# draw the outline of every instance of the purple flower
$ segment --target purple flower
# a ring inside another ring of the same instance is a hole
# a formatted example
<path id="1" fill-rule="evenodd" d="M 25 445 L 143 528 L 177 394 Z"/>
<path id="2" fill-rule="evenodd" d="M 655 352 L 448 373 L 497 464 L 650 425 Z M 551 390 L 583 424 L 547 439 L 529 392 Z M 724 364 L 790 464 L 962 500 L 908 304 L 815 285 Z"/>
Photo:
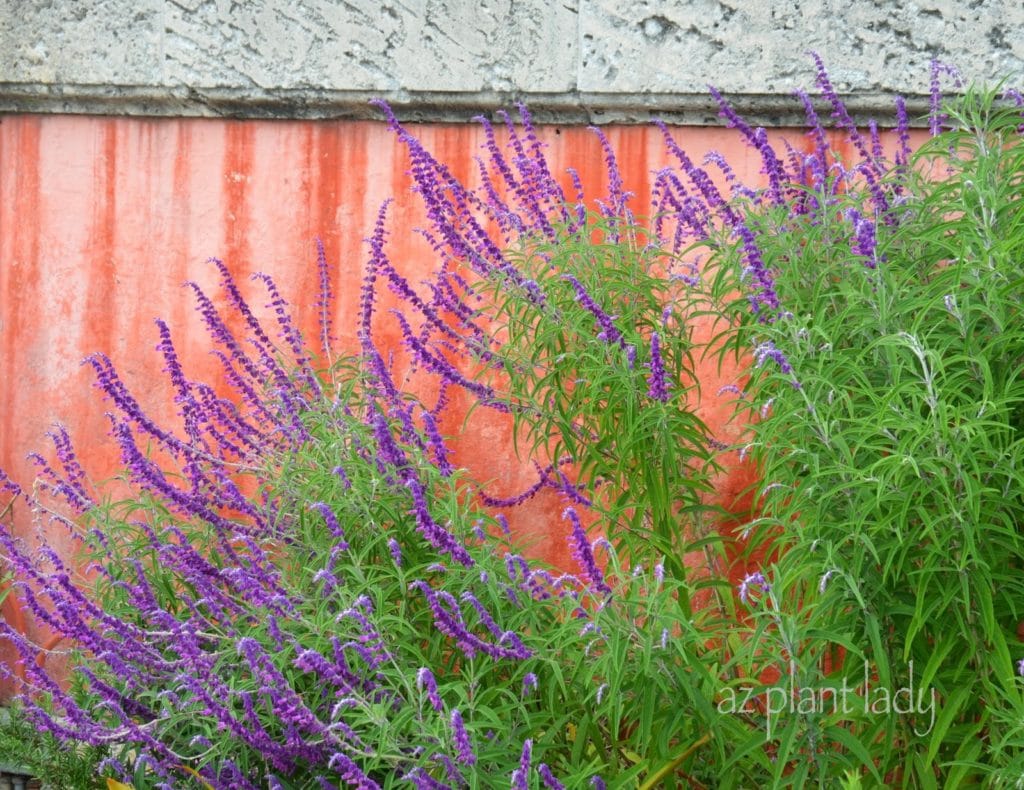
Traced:
<path id="1" fill-rule="evenodd" d="M 459 761 L 466 765 L 473 765 L 476 761 L 476 756 L 472 748 L 468 734 L 465 728 L 462 716 L 458 709 L 453 709 L 450 718 L 450 723 L 452 730 L 454 742 L 458 756 Z"/>
<path id="2" fill-rule="evenodd" d="M 755 234 L 737 216 L 731 220 L 734 233 L 742 239 L 743 255 L 745 263 L 743 272 L 745 277 L 750 276 L 754 289 L 748 298 L 753 312 L 764 322 L 770 322 L 779 308 L 779 300 L 775 289 L 773 277 L 758 246 Z"/>
<path id="3" fill-rule="evenodd" d="M 874 223 L 855 209 L 850 208 L 847 212 L 847 217 L 854 229 L 853 242 L 851 246 L 853 252 L 865 258 L 864 265 L 871 269 L 876 269 L 879 261 L 876 251 L 876 228 Z"/>
<path id="4" fill-rule="evenodd" d="M 413 333 L 411 326 L 405 316 L 397 311 L 392 311 L 398 320 L 401 327 L 404 345 L 408 348 L 415 360 L 431 372 L 439 376 L 450 384 L 459 386 L 476 396 L 479 402 L 505 414 L 510 411 L 509 405 L 499 400 L 496 392 L 490 387 L 473 380 L 464 375 L 438 350 Z"/>
<path id="5" fill-rule="evenodd" d="M 481 490 L 479 494 L 481 498 L 481 502 L 488 507 L 515 507 L 525 502 L 535 496 L 547 483 L 547 479 L 542 477 L 539 481 L 522 492 L 514 496 L 507 498 L 499 498 L 493 497 Z M 484 538 L 478 535 L 482 541 Z"/>
<path id="6" fill-rule="evenodd" d="M 272 308 L 281 331 L 281 335 L 291 350 L 293 358 L 298 365 L 303 380 L 309 385 L 311 392 L 318 396 L 322 394 L 319 384 L 311 367 L 311 359 L 304 349 L 301 334 L 295 326 L 288 309 L 287 303 L 279 292 L 275 283 L 269 275 L 262 273 L 253 274 L 253 279 L 258 279 L 263 282 L 271 298 L 271 302 L 267 307 Z"/>
<path id="7" fill-rule="evenodd" d="M 785 175 L 782 163 L 768 142 L 766 133 L 763 128 L 753 129 L 740 117 L 724 99 L 715 88 L 709 86 L 709 91 L 720 107 L 720 114 L 727 119 L 729 126 L 738 130 L 750 146 L 756 149 L 761 156 L 763 164 L 762 172 L 769 177 L 769 191 L 772 197 L 772 202 L 776 205 L 780 205 L 784 202 L 781 186 Z"/>
<path id="8" fill-rule="evenodd" d="M 338 539 L 338 544 L 343 550 L 349 547 L 344 537 L 344 533 L 332 509 L 325 502 L 318 502 L 311 505 L 311 507 L 319 512 L 324 519 L 328 529 L 334 537 Z"/>
<path id="9" fill-rule="evenodd" d="M 430 776 L 423 768 L 417 767 L 400 778 L 411 781 L 415 790 L 451 790 L 450 786 Z"/>
<path id="10" fill-rule="evenodd" d="M 594 775 L 596 776 L 591 777 L 590 782 L 591 787 L 595 790 L 606 790 L 606 784 L 600 776 Z"/>
<path id="11" fill-rule="evenodd" d="M 613 592 L 604 580 L 602 572 L 598 567 L 594 558 L 591 547 L 581 523 L 574 509 L 570 507 L 563 512 L 563 518 L 568 520 L 572 523 L 573 527 L 569 542 L 571 554 L 580 568 L 584 577 L 588 580 L 594 590 L 608 596 Z"/>
<path id="12" fill-rule="evenodd" d="M 521 696 L 524 698 L 537 688 L 538 684 L 538 679 L 535 673 L 529 672 L 523 677 Z"/>
<path id="13" fill-rule="evenodd" d="M 401 567 L 402 563 L 402 554 L 400 544 L 393 538 L 388 538 L 388 548 L 394 562 L 397 566 Z"/>
<path id="14" fill-rule="evenodd" d="M 757 346 L 754 350 L 754 359 L 756 367 L 761 367 L 767 358 L 777 363 L 782 373 L 787 374 L 792 373 L 792 367 L 783 352 L 776 348 L 772 341 L 764 341 Z"/>
<path id="15" fill-rule="evenodd" d="M 1019 90 L 1010 88 L 1003 91 L 1002 98 L 1013 101 L 1016 107 L 1020 108 L 1024 106 L 1024 95 Z M 1018 134 L 1024 134 L 1024 124 L 1020 124 L 1017 128 Z M 1024 118 L 1024 112 L 1022 112 L 1020 117 Z"/>
<path id="16" fill-rule="evenodd" d="M 942 126 L 948 118 L 941 112 L 941 97 L 940 78 L 942 73 L 949 68 L 936 59 L 930 61 L 930 99 L 929 128 L 932 136 L 937 136 L 942 130 Z"/>
<path id="17" fill-rule="evenodd" d="M 832 115 L 838 126 L 846 131 L 848 138 L 862 157 L 862 166 L 859 170 L 863 175 L 869 187 L 876 210 L 880 216 L 888 216 L 890 204 L 879 181 L 880 172 L 877 160 L 873 157 L 857 127 L 828 76 L 824 63 L 817 53 L 811 52 L 811 56 L 817 66 L 816 81 L 833 108 Z"/>
<path id="18" fill-rule="evenodd" d="M 613 317 L 606 313 L 596 302 L 579 280 L 571 274 L 565 274 L 562 278 L 571 283 L 576 293 L 577 299 L 581 306 L 593 315 L 600 329 L 597 338 L 609 344 L 618 343 L 621 347 L 625 345 L 620 332 L 615 326 Z"/>
<path id="19" fill-rule="evenodd" d="M 331 472 L 338 477 L 346 490 L 350 490 L 352 486 L 351 481 L 342 465 L 337 465 Z"/>
<path id="20" fill-rule="evenodd" d="M 598 636 L 603 636 L 600 628 L 594 621 L 590 621 L 579 631 L 579 636 L 582 637 L 592 633 L 596 634 Z"/>
<path id="21" fill-rule="evenodd" d="M 418 690 L 426 693 L 428 700 L 435 711 L 440 712 L 443 710 L 443 705 L 438 693 L 435 679 L 429 668 L 423 667 L 418 670 L 416 678 L 416 685 Z"/>
<path id="22" fill-rule="evenodd" d="M 464 590 L 459 598 L 463 601 L 467 602 L 474 608 L 477 613 L 481 623 L 488 629 L 492 635 L 500 640 L 505 634 L 494 620 L 493 617 L 483 604 L 468 590 Z"/>
<path id="23" fill-rule="evenodd" d="M 909 121 L 905 100 L 902 96 L 897 96 L 895 100 L 897 123 L 897 134 L 899 142 L 899 147 L 894 159 L 895 163 L 902 171 L 909 161 L 910 149 L 910 144 Z"/>
<path id="24" fill-rule="evenodd" d="M 529 790 L 528 779 L 531 767 L 532 759 L 532 740 L 528 739 L 524 741 L 521 753 L 519 767 L 512 773 L 511 790 Z"/>
<path id="25" fill-rule="evenodd" d="M 322 239 L 316 238 L 317 258 L 317 267 L 319 279 L 319 298 L 317 304 L 320 322 L 320 338 L 322 350 L 328 360 L 331 358 L 331 346 L 333 339 L 331 332 L 331 307 L 333 296 L 330 284 L 330 269 Z"/>
<path id="26" fill-rule="evenodd" d="M 690 194 L 677 175 L 669 168 L 664 168 L 656 174 L 656 179 L 652 189 L 652 202 L 656 217 L 654 230 L 663 245 L 668 244 L 663 232 L 663 226 L 670 218 L 675 224 L 671 247 L 672 253 L 679 253 L 683 247 L 687 234 L 699 239 L 706 237 L 709 214 L 707 206 Z M 687 283 L 693 285 L 697 283 Z"/>
<path id="27" fill-rule="evenodd" d="M 434 416 L 428 411 L 424 411 L 422 416 L 425 431 L 429 446 L 433 452 L 436 466 L 443 476 L 450 477 L 453 471 L 451 464 L 448 458 L 448 449 L 440 433 Z"/>
<path id="28" fill-rule="evenodd" d="M 666 380 L 666 373 L 661 354 L 659 334 L 656 332 L 652 334 L 650 347 L 651 351 L 651 358 L 648 365 L 650 372 L 648 380 L 648 396 L 653 400 L 664 402 L 668 401 L 668 394 Z"/>
<path id="29" fill-rule="evenodd" d="M 378 270 L 385 259 L 384 249 L 386 233 L 385 227 L 386 223 L 387 211 L 390 200 L 384 202 L 379 210 L 373 234 L 368 243 L 371 249 L 371 254 L 367 263 L 362 285 L 360 291 L 360 313 L 359 328 L 357 332 L 361 345 L 365 354 L 371 344 L 372 327 L 376 296 L 376 282 L 378 275 Z"/>
<path id="30" fill-rule="evenodd" d="M 558 780 L 554 776 L 547 765 L 543 763 L 540 763 L 537 770 L 546 787 L 550 790 L 565 790 L 564 785 Z"/>
<path id="31" fill-rule="evenodd" d="M 533 654 L 513 631 L 504 631 L 496 644 L 490 643 L 470 632 L 463 619 L 457 603 L 451 595 L 443 591 L 436 591 L 420 579 L 409 584 L 410 588 L 418 589 L 424 596 L 430 606 L 437 628 L 447 636 L 455 640 L 460 649 L 467 657 L 472 658 L 480 651 L 496 659 L 515 659 L 524 660 Z"/>
<path id="32" fill-rule="evenodd" d="M 1017 670 L 1019 675 L 1024 676 L 1024 657 L 1017 662 Z"/>
<path id="33" fill-rule="evenodd" d="M 747 575 L 739 586 L 739 595 L 740 599 L 744 604 L 749 603 L 749 596 L 752 588 L 756 587 L 763 592 L 769 592 L 771 588 L 764 575 L 759 571 Z"/>
<path id="34" fill-rule="evenodd" d="M 418 530 L 435 548 L 448 554 L 456 561 L 467 567 L 473 566 L 474 562 L 470 555 L 451 532 L 437 522 L 430 513 L 426 490 L 413 469 L 408 469 L 405 479 L 406 486 L 410 492 L 413 502 L 413 506 L 410 512 L 415 518 Z"/>
<path id="35" fill-rule="evenodd" d="M 588 129 L 597 135 L 604 153 L 608 177 L 608 188 L 610 205 L 603 207 L 605 216 L 613 220 L 625 217 L 628 219 L 627 203 L 632 194 L 623 190 L 623 183 L 612 146 L 602 131 L 597 127 L 592 126 Z"/>

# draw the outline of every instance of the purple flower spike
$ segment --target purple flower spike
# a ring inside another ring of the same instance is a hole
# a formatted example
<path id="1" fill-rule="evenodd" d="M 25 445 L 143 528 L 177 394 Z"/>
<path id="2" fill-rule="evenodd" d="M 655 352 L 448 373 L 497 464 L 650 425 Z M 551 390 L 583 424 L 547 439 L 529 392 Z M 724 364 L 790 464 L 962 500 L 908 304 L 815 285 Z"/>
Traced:
<path id="1" fill-rule="evenodd" d="M 436 591 L 420 579 L 409 584 L 410 589 L 417 589 L 423 594 L 432 611 L 437 628 L 443 633 L 454 640 L 462 652 L 470 659 L 481 652 L 497 659 L 512 659 L 525 660 L 533 655 L 514 632 L 505 630 L 496 644 L 483 640 L 468 629 L 459 609 L 457 601 L 449 594 L 443 591 Z"/>
<path id="2" fill-rule="evenodd" d="M 748 605 L 751 589 L 755 587 L 764 592 L 769 592 L 771 587 L 761 571 L 757 571 L 745 577 L 739 586 L 739 594 L 740 600 L 744 603 Z"/>
<path id="3" fill-rule="evenodd" d="M 538 765 L 538 772 L 546 787 L 552 790 L 565 790 L 564 785 L 556 778 L 554 776 L 549 768 L 546 764 L 542 763 Z"/>
<path id="4" fill-rule="evenodd" d="M 345 540 L 344 533 L 334 513 L 326 503 L 322 502 L 312 504 L 312 508 L 318 511 L 323 517 L 328 528 L 332 535 L 338 539 L 339 545 L 343 550 L 348 548 L 348 544 Z"/>
<path id="5" fill-rule="evenodd" d="M 847 213 L 848 218 L 853 226 L 854 232 L 852 250 L 865 258 L 864 265 L 872 270 L 878 267 L 878 257 L 876 251 L 876 228 L 873 222 L 859 213 L 856 209 L 850 209 Z"/>
<path id="6" fill-rule="evenodd" d="M 609 205 L 607 207 L 606 216 L 613 218 L 628 217 L 627 210 L 627 205 L 632 193 L 623 190 L 623 183 L 620 170 L 617 163 L 613 148 L 604 133 L 597 127 L 592 126 L 588 129 L 596 134 L 600 142 L 604 154 L 608 178 Z"/>
<path id="7" fill-rule="evenodd" d="M 668 401 L 668 394 L 666 380 L 666 373 L 661 354 L 659 334 L 655 332 L 651 338 L 651 358 L 648 366 L 650 370 L 648 395 L 651 399 L 663 402 Z"/>
<path id="8" fill-rule="evenodd" d="M 614 325 L 613 317 L 606 313 L 594 300 L 586 289 L 574 275 L 567 274 L 562 277 L 573 285 L 577 297 L 577 301 L 589 312 L 594 316 L 601 330 L 597 337 L 609 344 L 625 345 L 620 332 Z"/>
<path id="9" fill-rule="evenodd" d="M 889 202 L 879 182 L 881 174 L 880 163 L 875 159 L 828 76 L 824 63 L 817 53 L 811 52 L 811 56 L 817 67 L 816 81 L 825 97 L 833 107 L 832 115 L 838 126 L 846 131 L 848 138 L 863 159 L 861 171 L 872 194 L 872 198 L 879 215 L 887 216 L 890 208 Z"/>
<path id="10" fill-rule="evenodd" d="M 327 358 L 331 358 L 332 341 L 331 308 L 333 297 L 330 281 L 330 267 L 327 260 L 326 253 L 322 239 L 316 238 L 318 276 L 319 280 L 319 298 L 317 304 L 319 314 L 321 347 Z"/>
<path id="11" fill-rule="evenodd" d="M 1024 107 L 1024 95 L 1017 89 L 1010 88 L 1003 91 L 1002 98 L 1012 101 L 1016 107 L 1020 108 Z M 1020 124 L 1017 128 L 1018 134 L 1024 134 L 1024 124 Z M 1024 118 L 1024 112 L 1023 110 L 1020 117 Z"/>
<path id="12" fill-rule="evenodd" d="M 523 744 L 521 754 L 519 767 L 512 773 L 511 782 L 511 790 L 529 790 L 528 778 L 531 767 L 532 759 L 532 741 L 528 738 Z"/>
<path id="13" fill-rule="evenodd" d="M 428 700 L 435 711 L 442 712 L 443 706 L 441 699 L 439 696 L 434 676 L 428 668 L 424 667 L 417 672 L 416 683 L 417 689 L 426 693 Z"/>
<path id="14" fill-rule="evenodd" d="M 763 128 L 752 129 L 735 111 L 714 87 L 708 85 L 709 91 L 720 107 L 720 115 L 727 119 L 729 126 L 738 130 L 750 146 L 756 149 L 762 158 L 763 165 L 762 172 L 769 177 L 769 192 L 775 205 L 781 205 L 784 201 L 781 186 L 785 175 L 782 163 L 768 141 L 766 132 Z"/>
<path id="15" fill-rule="evenodd" d="M 476 756 L 472 748 L 468 734 L 465 728 L 461 712 L 457 709 L 453 709 L 451 714 L 450 721 L 455 745 L 459 761 L 466 765 L 472 765 L 476 763 Z"/>
<path id="16" fill-rule="evenodd" d="M 389 551 L 397 567 L 401 567 L 402 563 L 402 554 L 400 544 L 393 538 L 389 538 L 388 543 Z"/>
<path id="17" fill-rule="evenodd" d="M 536 690 L 538 683 L 538 679 L 535 673 L 530 672 L 525 675 L 522 682 L 522 689 L 521 696 L 525 698 L 527 696 L 534 690 Z"/>
<path id="18" fill-rule="evenodd" d="M 947 117 L 941 113 L 941 97 L 940 78 L 945 66 L 940 61 L 933 59 L 930 64 L 930 98 L 929 129 L 932 136 L 937 136 L 942 130 L 942 126 Z"/>
<path id="19" fill-rule="evenodd" d="M 901 169 L 905 167 L 909 161 L 910 151 L 910 144 L 909 121 L 905 99 L 901 96 L 897 96 L 895 102 L 897 121 L 897 134 L 899 142 L 899 147 L 895 157 L 895 162 Z"/>
<path id="20" fill-rule="evenodd" d="M 572 534 L 569 539 L 571 553 L 581 570 L 583 575 L 590 583 L 594 590 L 608 596 L 613 592 L 604 580 L 603 575 L 594 558 L 591 547 L 581 523 L 574 509 L 570 507 L 563 512 L 563 517 L 571 522 L 573 526 Z"/>
<path id="21" fill-rule="evenodd" d="M 777 363 L 782 373 L 787 374 L 792 372 L 792 367 L 783 352 L 776 348 L 774 344 L 770 341 L 766 341 L 759 344 L 754 350 L 754 360 L 757 367 L 761 367 L 766 359 L 770 359 Z"/>

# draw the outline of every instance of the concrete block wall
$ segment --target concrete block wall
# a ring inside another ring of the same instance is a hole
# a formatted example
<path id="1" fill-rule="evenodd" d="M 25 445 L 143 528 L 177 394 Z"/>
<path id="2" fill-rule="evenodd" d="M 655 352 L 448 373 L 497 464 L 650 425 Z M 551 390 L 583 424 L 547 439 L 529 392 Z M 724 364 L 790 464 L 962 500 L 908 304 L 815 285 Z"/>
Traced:
<path id="1" fill-rule="evenodd" d="M 709 82 L 732 96 L 740 109 L 764 124 L 784 125 L 803 121 L 790 95 L 796 87 L 813 88 L 813 65 L 806 51 L 819 51 L 856 113 L 887 113 L 894 93 L 907 95 L 914 110 L 925 107 L 931 58 L 958 66 L 968 81 L 1024 75 L 1024 4 L 1018 0 L 788 0 L 244 0 L 0 0 L 0 112 L 25 111 L 186 116 L 325 118 L 374 117 L 367 100 L 378 95 L 399 106 L 406 119 L 457 120 L 525 98 L 541 120 L 564 122 L 645 121 L 654 114 L 681 123 L 717 123 L 717 114 L 705 91 Z"/>

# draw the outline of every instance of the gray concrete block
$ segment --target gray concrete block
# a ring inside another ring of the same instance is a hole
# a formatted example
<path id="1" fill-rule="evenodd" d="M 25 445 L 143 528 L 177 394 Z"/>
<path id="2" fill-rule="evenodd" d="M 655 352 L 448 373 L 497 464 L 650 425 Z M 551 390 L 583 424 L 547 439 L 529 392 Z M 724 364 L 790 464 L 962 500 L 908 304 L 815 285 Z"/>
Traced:
<path id="1" fill-rule="evenodd" d="M 935 58 L 961 67 L 966 78 L 987 81 L 1024 72 L 1024 5 L 1017 0 L 922 0 L 915 2 L 808 0 L 799 3 L 736 0 L 580 0 L 581 46 L 580 90 L 591 92 L 693 93 L 703 91 L 710 82 L 724 92 L 750 94 L 788 93 L 797 88 L 812 89 L 815 68 L 806 53 L 812 49 L 821 55 L 837 88 L 845 92 L 881 92 L 928 93 L 930 59 Z"/>
<path id="2" fill-rule="evenodd" d="M 383 96 L 414 118 L 455 121 L 508 104 L 521 96 L 559 122 L 642 120 L 653 114 L 691 123 L 715 123 L 717 110 L 709 101 L 706 86 L 711 83 L 769 124 L 799 123 L 802 117 L 790 94 L 798 87 L 814 92 L 814 67 L 807 50 L 820 52 L 837 89 L 871 115 L 891 111 L 893 93 L 904 93 L 918 109 L 927 99 L 930 61 L 934 57 L 962 68 L 966 80 L 988 83 L 1005 76 L 1018 88 L 1024 81 L 1024 1 L 1005 0 L 589 0 L 0 0 L 0 111 L 72 112 L 253 117 L 363 117 L 370 96 Z"/>
<path id="3" fill-rule="evenodd" d="M 162 9 L 164 0 L 82 0 L 78 2 L 63 0 L 0 0 L 0 82 L 21 82 L 59 84 L 123 85 L 163 84 L 162 42 L 163 38 Z"/>
<path id="4" fill-rule="evenodd" d="M 574 88 L 576 58 L 575 7 L 545 0 L 364 0 L 293 0 L 241 3 L 219 0 L 182 0 L 168 5 L 166 19 L 167 84 L 202 88 L 251 86 L 255 88 L 374 91 L 475 91 L 484 90 L 563 91 Z"/>
<path id="5" fill-rule="evenodd" d="M 561 92 L 575 90 L 578 48 L 576 0 L 428 0 L 410 28 L 401 56 L 408 59 L 401 68 L 404 77 L 403 86 L 410 90 Z"/>

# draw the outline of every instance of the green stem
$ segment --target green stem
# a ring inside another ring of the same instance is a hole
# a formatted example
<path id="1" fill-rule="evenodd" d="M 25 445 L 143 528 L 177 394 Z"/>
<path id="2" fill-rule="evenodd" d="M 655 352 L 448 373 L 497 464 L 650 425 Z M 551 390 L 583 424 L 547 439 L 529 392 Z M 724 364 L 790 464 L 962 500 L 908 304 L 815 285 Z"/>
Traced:
<path id="1" fill-rule="evenodd" d="M 649 777 L 637 790 L 651 790 L 659 785 L 660 782 L 674 770 L 694 752 L 711 740 L 711 734 L 707 733 L 688 747 L 680 754 Z"/>

